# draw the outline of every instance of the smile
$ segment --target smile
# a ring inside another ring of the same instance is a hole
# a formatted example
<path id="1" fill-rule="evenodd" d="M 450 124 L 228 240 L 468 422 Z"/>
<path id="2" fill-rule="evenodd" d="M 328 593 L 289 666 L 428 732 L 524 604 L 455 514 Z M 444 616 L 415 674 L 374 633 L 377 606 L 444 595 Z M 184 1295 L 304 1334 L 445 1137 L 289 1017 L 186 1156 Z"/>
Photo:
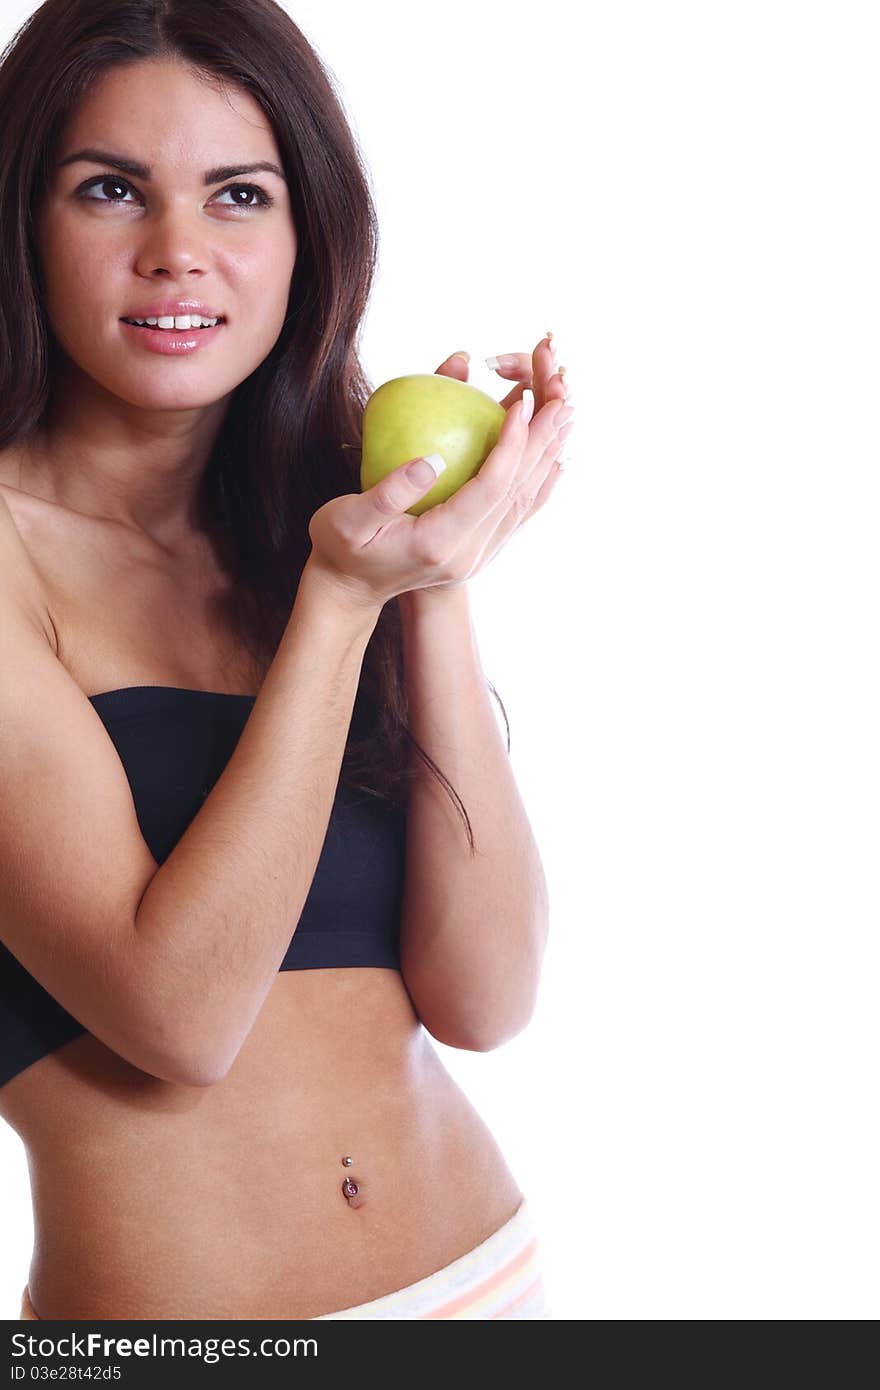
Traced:
<path id="1" fill-rule="evenodd" d="M 195 314 L 181 316 L 153 317 L 145 319 L 123 318 L 122 322 L 136 326 L 157 328 L 161 331 L 190 330 L 194 328 L 202 329 L 214 327 L 218 323 L 226 321 L 222 318 L 206 318 Z"/>

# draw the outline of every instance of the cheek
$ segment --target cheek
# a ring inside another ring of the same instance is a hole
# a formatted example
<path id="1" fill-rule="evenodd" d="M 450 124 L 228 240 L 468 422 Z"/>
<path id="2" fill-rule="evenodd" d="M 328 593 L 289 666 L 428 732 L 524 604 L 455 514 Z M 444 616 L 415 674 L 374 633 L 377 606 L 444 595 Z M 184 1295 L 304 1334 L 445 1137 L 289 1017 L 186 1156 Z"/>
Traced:
<path id="1" fill-rule="evenodd" d="M 114 286 L 119 279 L 120 259 L 105 238 L 97 238 L 80 220 L 72 219 L 68 224 L 62 220 L 55 221 L 45 229 L 40 242 L 41 264 L 48 302 L 47 307 L 53 319 L 75 331 L 78 324 L 81 333 L 90 323 L 94 326 L 100 320 L 102 304 L 114 303 Z"/>
<path id="2" fill-rule="evenodd" d="M 236 297 L 242 306 L 246 304 L 248 313 L 253 314 L 255 323 L 262 324 L 261 333 L 273 332 L 277 335 L 286 314 L 292 274 L 296 258 L 296 242 L 288 233 L 253 248 L 252 253 L 237 258 L 232 282 L 238 287 Z"/>

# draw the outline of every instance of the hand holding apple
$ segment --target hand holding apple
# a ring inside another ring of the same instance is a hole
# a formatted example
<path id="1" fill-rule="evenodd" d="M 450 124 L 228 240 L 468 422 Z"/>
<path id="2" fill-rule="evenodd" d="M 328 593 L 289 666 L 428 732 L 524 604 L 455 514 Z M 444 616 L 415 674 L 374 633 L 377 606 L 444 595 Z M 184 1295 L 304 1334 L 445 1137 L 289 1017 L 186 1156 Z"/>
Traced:
<path id="1" fill-rule="evenodd" d="M 453 586 L 473 576 L 498 549 L 497 536 L 511 513 L 522 516 L 523 486 L 530 487 L 536 472 L 545 478 L 560 449 L 555 421 L 564 403 L 553 398 L 532 416 L 535 402 L 531 391 L 502 415 L 497 441 L 480 464 L 467 461 L 467 447 L 477 450 L 494 429 L 491 412 L 481 417 L 486 423 L 465 429 L 459 461 L 473 473 L 443 502 L 412 516 L 412 510 L 445 475 L 420 481 L 410 470 L 424 458 L 406 458 L 362 492 L 333 497 L 313 514 L 308 527 L 313 548 L 306 566 L 349 603 L 378 612 L 391 597 L 412 590 Z M 460 383 L 438 379 L 439 386 L 452 386 L 458 401 Z M 446 447 L 455 442 L 453 421 Z M 485 398 L 494 411 L 501 409 L 489 398 Z"/>
<path id="2" fill-rule="evenodd" d="M 406 509 L 416 517 L 447 499 L 475 475 L 497 443 L 505 418 L 505 411 L 491 396 L 446 374 L 418 374 L 394 378 L 379 386 L 371 395 L 364 411 L 360 480 L 365 491 L 403 463 L 420 455 L 439 452 L 447 466 L 426 494 Z"/>

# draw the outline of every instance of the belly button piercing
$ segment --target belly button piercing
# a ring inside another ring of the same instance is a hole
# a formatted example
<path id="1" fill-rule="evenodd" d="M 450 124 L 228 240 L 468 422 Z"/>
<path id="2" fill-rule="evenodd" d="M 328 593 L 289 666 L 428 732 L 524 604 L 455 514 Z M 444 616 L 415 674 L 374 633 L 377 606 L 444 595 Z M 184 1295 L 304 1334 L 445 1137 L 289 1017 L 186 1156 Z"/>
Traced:
<path id="1" fill-rule="evenodd" d="M 352 1177 L 346 1177 L 342 1184 L 341 1189 L 350 1207 L 355 1208 L 359 1207 L 365 1200 L 363 1192 L 364 1185 L 362 1180 L 356 1180 Z M 354 1159 L 350 1156 L 346 1156 L 341 1159 L 343 1166 L 352 1166 Z"/>

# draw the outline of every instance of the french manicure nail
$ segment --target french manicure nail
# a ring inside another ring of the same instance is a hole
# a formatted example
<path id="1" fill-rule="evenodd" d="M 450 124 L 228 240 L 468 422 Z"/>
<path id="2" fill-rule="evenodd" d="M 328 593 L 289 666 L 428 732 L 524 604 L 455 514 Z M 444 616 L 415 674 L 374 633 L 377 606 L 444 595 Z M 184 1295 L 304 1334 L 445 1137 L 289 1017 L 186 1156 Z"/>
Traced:
<path id="1" fill-rule="evenodd" d="M 511 354 L 503 354 L 496 357 L 489 357 L 485 359 L 486 366 L 492 370 L 496 370 L 499 368 L 509 369 L 514 368 L 518 365 L 518 360 L 516 356 Z"/>

